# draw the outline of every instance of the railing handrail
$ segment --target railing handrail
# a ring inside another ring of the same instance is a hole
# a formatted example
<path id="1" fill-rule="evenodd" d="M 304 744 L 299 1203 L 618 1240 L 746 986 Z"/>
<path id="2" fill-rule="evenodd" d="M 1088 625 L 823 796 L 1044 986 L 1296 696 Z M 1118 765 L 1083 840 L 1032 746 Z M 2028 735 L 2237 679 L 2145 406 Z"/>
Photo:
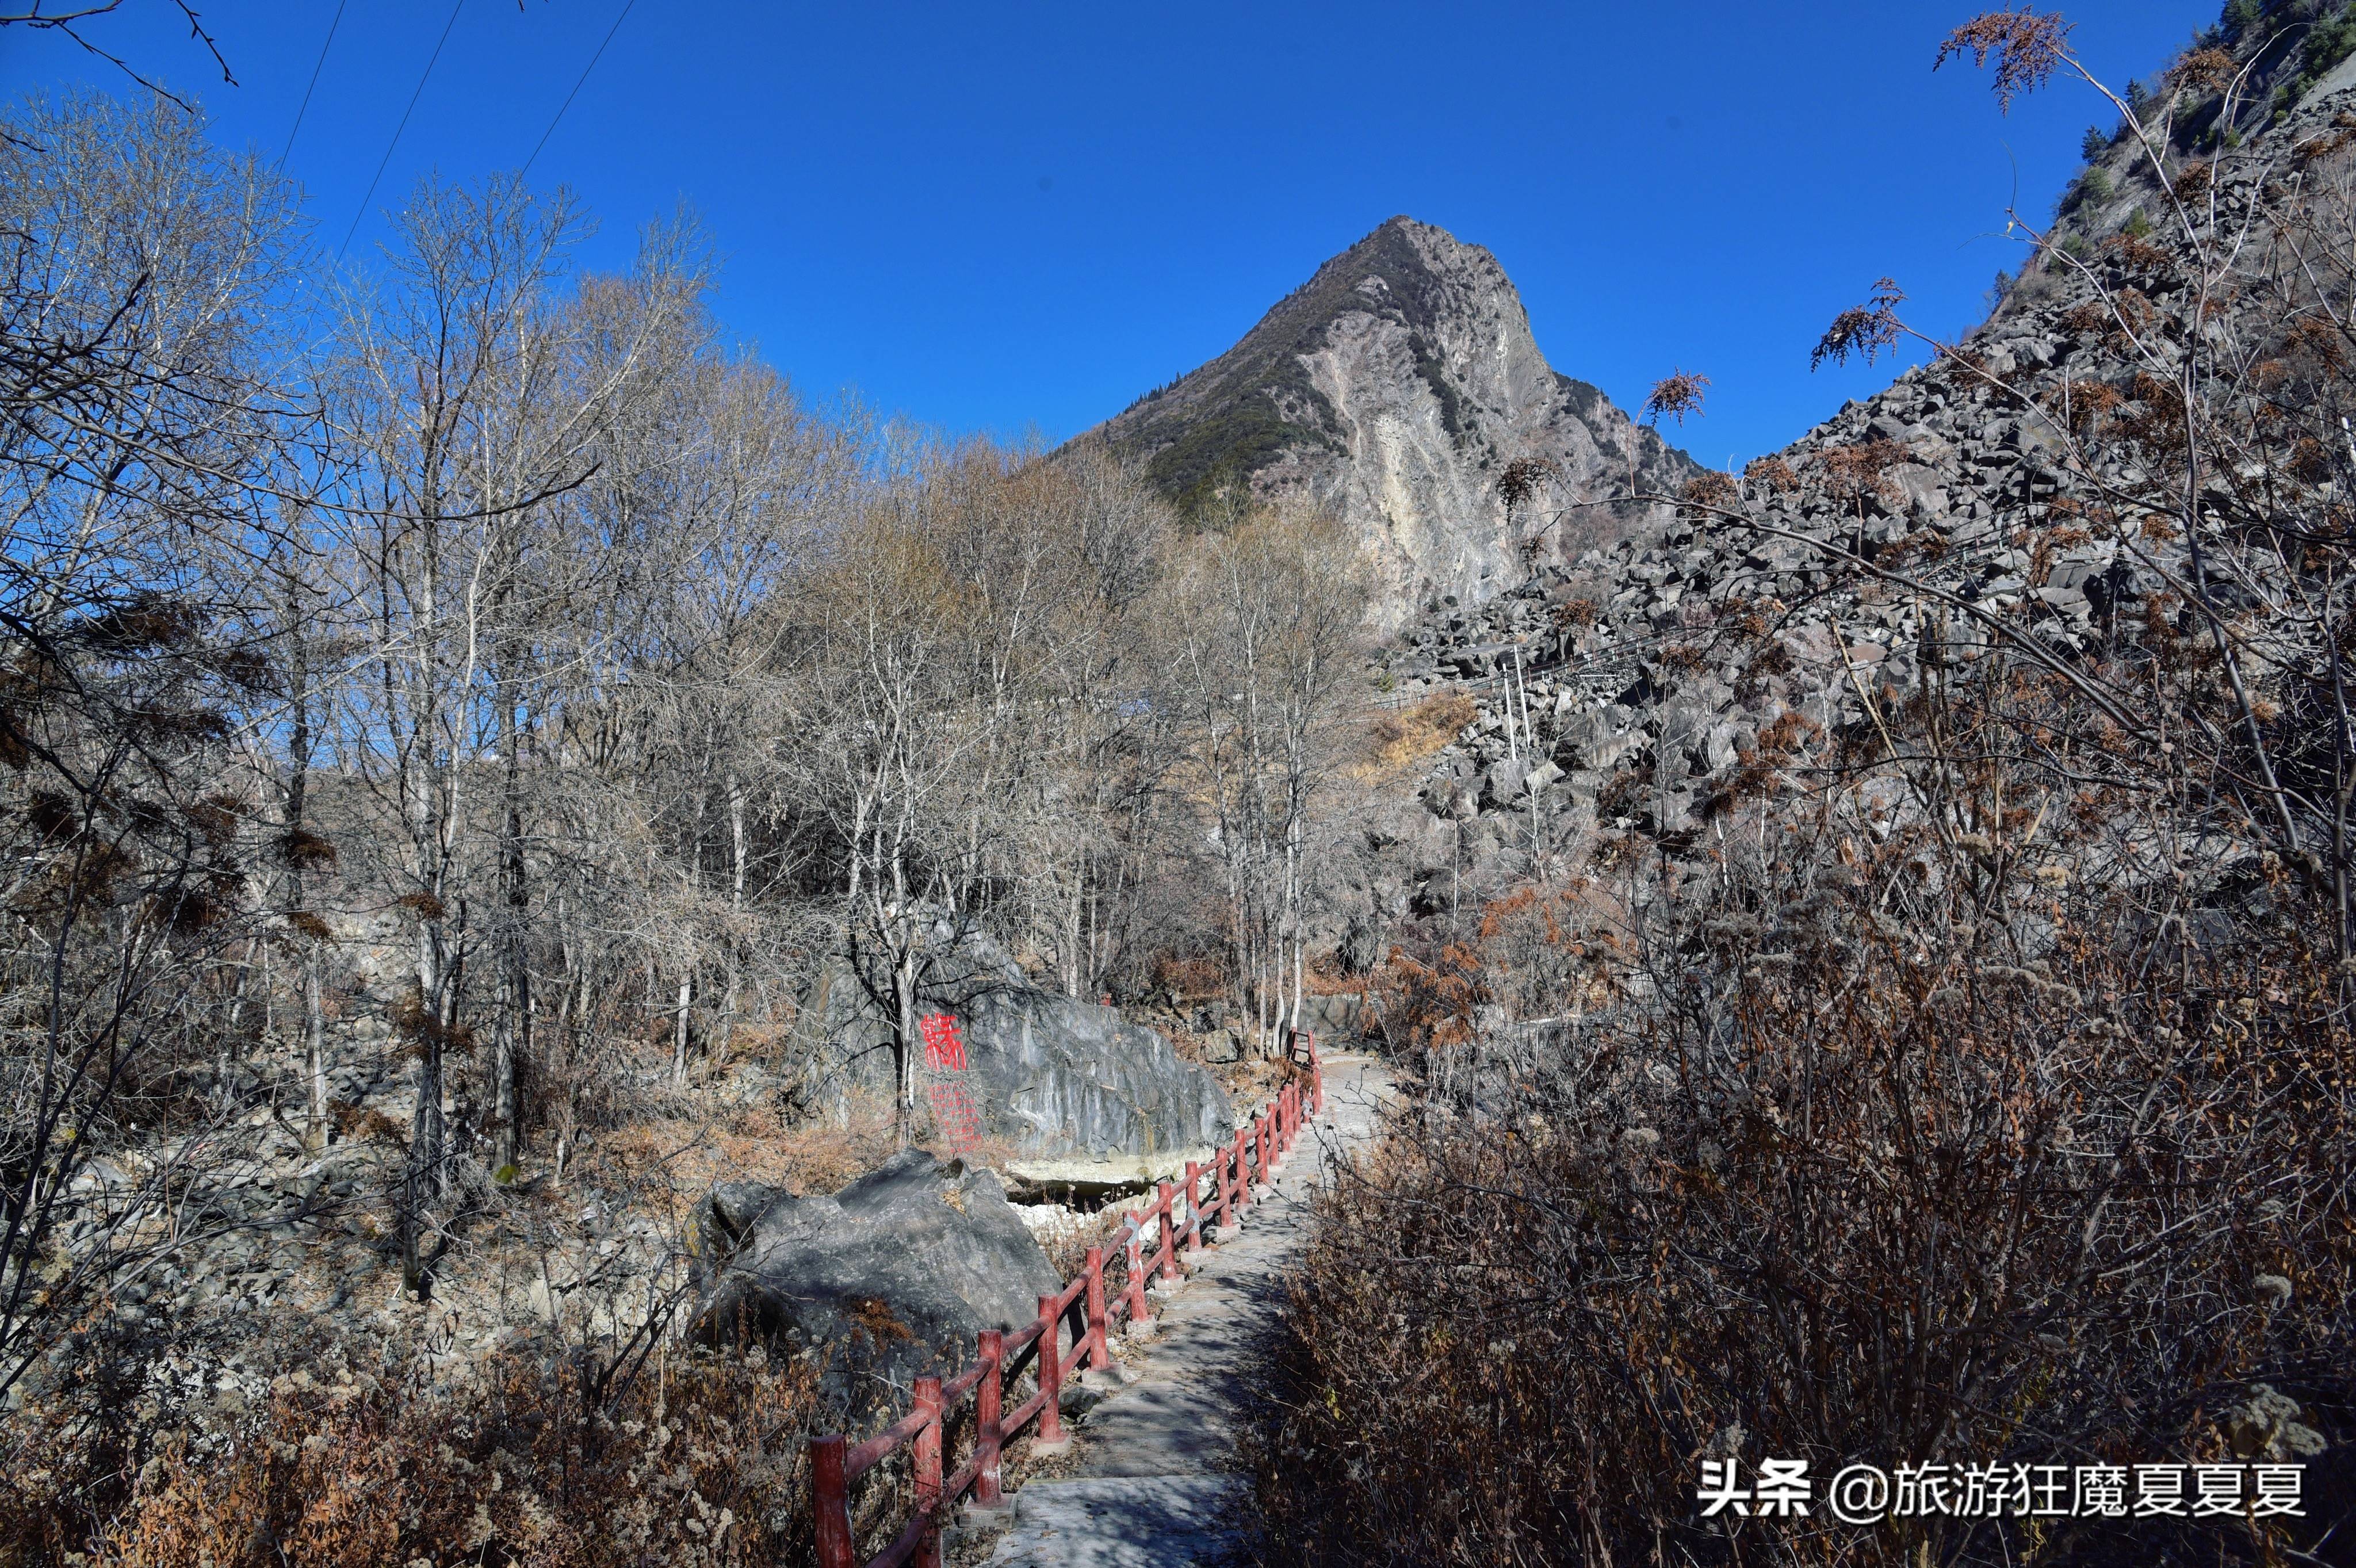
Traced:
<path id="1" fill-rule="evenodd" d="M 1108 1328 L 1115 1320 L 1151 1324 L 1146 1281 L 1183 1278 L 1175 1208 L 1183 1192 L 1187 1251 L 1200 1249 L 1202 1219 L 1213 1216 L 1223 1228 L 1237 1226 L 1255 1186 L 1268 1186 L 1273 1164 L 1290 1152 L 1302 1127 L 1323 1112 L 1322 1066 L 1312 1034 L 1293 1029 L 1285 1057 L 1293 1075 L 1205 1164 L 1189 1160 L 1182 1187 L 1160 1180 L 1149 1206 L 1125 1212 L 1112 1240 L 1124 1254 L 1125 1280 L 1119 1297 L 1106 1300 L 1103 1244 L 1088 1247 L 1080 1273 L 1056 1292 L 1038 1297 L 1039 1314 L 1019 1330 L 982 1330 L 973 1363 L 947 1381 L 930 1373 L 914 1380 L 914 1409 L 855 1446 L 836 1432 L 809 1440 L 819 1568 L 860 1568 L 849 1516 L 849 1487 L 903 1446 L 912 1447 L 917 1509 L 889 1546 L 863 1568 L 938 1568 L 940 1520 L 970 1490 L 981 1507 L 1001 1502 L 1000 1466 L 1003 1445 L 1037 1420 L 1041 1443 L 1061 1442 L 1060 1394 L 1065 1374 L 1111 1365 Z M 945 1477 L 940 1471 L 948 1423 L 969 1393 L 976 1398 L 977 1442 L 967 1461 Z M 1011 1411 L 1003 1408 L 1003 1382 L 1035 1362 L 1036 1391 Z M 1087 1319 L 1065 1364 L 1056 1334 L 1077 1305 Z M 1146 1258 L 1141 1240 L 1147 1218 L 1156 1221 L 1155 1251 Z M 1208 1176 L 1215 1197 L 1204 1198 L 1200 1184 Z"/>

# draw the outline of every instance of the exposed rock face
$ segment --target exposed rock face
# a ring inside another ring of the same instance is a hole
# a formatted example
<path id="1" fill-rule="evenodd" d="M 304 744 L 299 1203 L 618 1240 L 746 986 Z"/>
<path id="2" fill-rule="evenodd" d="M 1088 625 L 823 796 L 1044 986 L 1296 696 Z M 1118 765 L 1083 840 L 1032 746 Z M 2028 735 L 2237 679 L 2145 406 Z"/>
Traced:
<path id="1" fill-rule="evenodd" d="M 964 1364 L 981 1328 L 1017 1329 L 1035 1316 L 1036 1298 L 1062 1284 L 994 1173 L 910 1149 L 830 1196 L 798 1197 L 753 1184 L 723 1185 L 697 1209 L 691 1239 L 706 1291 L 700 1331 L 725 1342 L 743 1330 L 823 1359 L 829 1386 L 859 1401 L 862 1391 L 906 1387 L 913 1376 Z"/>
<path id="2" fill-rule="evenodd" d="M 1880 745 L 1876 726 L 1940 676 L 1990 656 L 1989 625 L 2040 641 L 2063 664 L 2107 643 L 2173 635 L 2147 623 L 2155 598 L 2190 577 L 2183 542 L 2146 530 L 2134 545 L 2080 526 L 2091 494 L 2132 495 L 2150 484 L 2124 442 L 2094 437 L 2072 457 L 2062 422 L 2065 393 L 2107 392 L 2124 418 L 2138 411 L 2147 363 L 2179 364 L 2186 350 L 2172 328 L 2137 346 L 2115 331 L 2089 276 L 2057 262 L 2037 267 L 1962 346 L 1965 360 L 1908 371 L 1879 395 L 1847 405 L 1720 495 L 1760 527 L 1697 516 L 1550 564 L 1484 604 L 1441 607 L 1406 628 L 1387 664 L 1404 700 L 1456 690 L 1474 698 L 1476 717 L 1434 758 L 1408 822 L 1395 812 L 1365 824 L 1366 859 L 1341 916 L 1371 926 L 1471 908 L 1528 875 L 1530 843 L 1573 856 L 1595 830 L 1644 834 L 1674 856 L 1689 848 L 1772 727 L 1850 739 L 1869 754 Z M 2179 243 L 2163 226 L 2138 250 L 2107 238 L 2123 213 L 2164 203 L 2130 146 L 2104 155 L 2118 196 L 2074 211 L 2081 241 L 2109 287 L 2175 308 L 2190 285 Z M 2289 146 L 2356 108 L 2354 58 L 2276 128 L 2251 131 Z M 2247 221 L 2257 205 L 2261 157 L 2220 162 L 2213 199 L 2226 226 Z M 1932 593 L 1892 590 L 1858 562 L 1902 569 Z M 2254 342 L 2280 333 L 2258 312 L 2230 323 Z M 2115 876 L 2160 874 L 2122 865 Z"/>
<path id="3" fill-rule="evenodd" d="M 984 995 L 969 1007 L 965 1030 L 969 1083 L 984 1112 L 986 1131 L 1013 1142 L 1021 1153 L 1101 1157 L 1182 1152 L 1219 1143 L 1232 1132 L 1236 1119 L 1227 1096 L 1205 1070 L 1181 1058 L 1160 1033 L 1124 1021 L 1117 1010 L 1033 991 Z"/>
<path id="4" fill-rule="evenodd" d="M 1443 596 L 1473 605 L 1522 580 L 1533 560 L 1558 559 L 1662 521 L 1657 508 L 1591 508 L 1534 536 L 1562 501 L 1642 491 L 1676 491 L 1694 465 L 1589 385 L 1554 372 L 1536 346 L 1520 297 L 1492 254 L 1434 228 L 1400 216 L 1325 264 L 1225 355 L 1141 400 L 1099 429 L 1118 447 L 1149 454 L 1152 478 L 1183 509 L 1210 503 L 1223 485 L 1246 480 L 1260 498 L 1300 495 L 1333 510 L 1363 542 L 1377 570 L 1376 621 L 1387 630 Z M 1508 463 L 1535 456 L 1556 465 L 1555 502 L 1508 516 L 1496 484 Z"/>
<path id="5" fill-rule="evenodd" d="M 1125 1021 L 1116 1009 L 1076 1001 L 1033 985 L 1016 963 L 980 932 L 953 933 L 944 925 L 919 988 L 919 1012 L 955 1018 L 966 1066 L 954 1079 L 972 1100 L 981 1135 L 1008 1143 L 1021 1157 L 1101 1159 L 1180 1154 L 1223 1141 L 1234 1128 L 1234 1112 L 1223 1090 L 1203 1068 L 1183 1059 L 1162 1034 Z M 824 1110 L 855 1090 L 887 1096 L 894 1081 L 890 986 L 852 956 L 838 953 L 824 961 L 807 993 L 792 1044 L 809 1105 Z"/>

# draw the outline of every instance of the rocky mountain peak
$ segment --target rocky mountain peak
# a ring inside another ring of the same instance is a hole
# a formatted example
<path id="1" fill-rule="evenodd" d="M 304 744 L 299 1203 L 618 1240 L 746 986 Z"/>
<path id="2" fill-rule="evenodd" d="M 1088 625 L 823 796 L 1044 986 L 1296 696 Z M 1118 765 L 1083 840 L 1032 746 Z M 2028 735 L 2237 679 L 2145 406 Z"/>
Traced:
<path id="1" fill-rule="evenodd" d="M 1377 572 L 1376 621 L 1388 630 L 1444 596 L 1476 604 L 1524 580 L 1533 565 L 1659 525 L 1655 508 L 1596 508 L 1551 522 L 1552 510 L 1509 517 L 1496 483 L 1507 465 L 1529 457 L 1553 465 L 1559 498 L 1580 501 L 1634 490 L 1674 491 L 1694 466 L 1590 385 L 1555 372 L 1536 346 L 1520 296 L 1494 255 L 1438 228 L 1398 216 L 1323 265 L 1224 355 L 1141 399 L 1098 431 L 1116 446 L 1146 455 L 1153 480 L 1179 507 L 1199 516 L 1251 500 L 1301 497 L 1334 510 L 1365 546 Z"/>

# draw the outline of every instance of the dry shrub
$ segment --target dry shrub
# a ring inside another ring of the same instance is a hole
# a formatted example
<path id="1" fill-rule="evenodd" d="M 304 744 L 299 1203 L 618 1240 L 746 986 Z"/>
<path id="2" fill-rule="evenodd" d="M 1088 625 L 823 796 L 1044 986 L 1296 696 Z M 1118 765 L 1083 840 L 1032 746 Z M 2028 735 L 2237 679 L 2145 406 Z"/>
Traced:
<path id="1" fill-rule="evenodd" d="M 802 1442 L 816 1416 L 815 1376 L 809 1367 L 695 1355 L 648 1369 L 604 1409 L 592 1408 L 574 1372 L 513 1359 L 488 1365 L 480 1381 L 446 1392 L 364 1383 L 332 1389 L 281 1380 L 268 1408 L 239 1439 L 198 1456 L 184 1436 L 168 1441 L 101 1520 L 61 1507 L 62 1495 L 26 1488 L 0 1506 L 0 1525 L 25 1563 L 80 1562 L 134 1568 L 363 1568 L 402 1563 L 502 1563 L 516 1568 L 752 1564 L 797 1560 L 810 1551 Z"/>
<path id="2" fill-rule="evenodd" d="M 1479 954 L 1462 942 L 1450 940 L 1440 944 L 1436 951 L 1420 958 L 1396 947 L 1380 974 L 1382 1019 L 1386 1039 L 1393 1051 L 1413 1056 L 1461 1043 L 1472 1037 L 1477 1011 L 1493 1002 L 1486 968 Z"/>
<path id="3" fill-rule="evenodd" d="M 1341 1563 L 2222 1563 L 2288 1561 L 2351 1511 L 2348 1450 L 2309 1468 L 2304 1520 L 1927 1520 L 1862 1530 L 1823 1519 L 1750 1522 L 1738 1541 L 1694 1514 L 1700 1456 L 1804 1457 L 1820 1484 L 1847 1462 L 2144 1463 L 2234 1457 L 2227 1428 L 2261 1381 L 2298 1402 L 2301 1424 L 2344 1438 L 2356 1403 L 2355 1244 L 2346 1165 L 2356 1101 L 2348 976 L 2290 943 L 2255 942 L 2202 952 L 2136 926 L 2104 894 L 2064 908 L 2052 865 L 2030 875 L 1992 833 L 1944 886 L 2054 922 L 2042 957 L 2025 957 L 1989 923 L 1928 928 L 1892 890 L 1919 877 L 1919 843 L 1878 855 L 1844 839 L 1794 843 L 1779 856 L 1809 871 L 1741 881 L 1650 928 L 1633 996 L 1571 1031 L 1479 1032 L 1477 1008 L 1515 981 L 1481 948 L 1451 945 L 1438 964 L 1405 964 L 1398 990 L 1428 1044 L 1425 1094 L 1378 1154 L 1333 1193 L 1293 1292 L 1293 1395 L 1260 1467 L 1276 1560 Z M 1500 907 L 1483 939 L 1530 958 L 1575 945 L 1563 908 L 1527 898 Z"/>
<path id="4" fill-rule="evenodd" d="M 1679 518 L 1687 521 L 1705 522 L 1737 504 L 1740 499 L 1740 489 L 1732 476 L 1714 470 L 1705 470 L 1687 481 L 1680 492 Z"/>
<path id="5" fill-rule="evenodd" d="M 1428 696 L 1410 709 L 1379 714 L 1371 725 L 1368 737 L 1368 759 L 1384 770 L 1399 768 L 1423 760 L 1451 742 L 1477 717 L 1477 705 L 1468 694 L 1452 692 Z"/>
<path id="6" fill-rule="evenodd" d="M 1156 958 L 1153 970 L 1156 984 L 1174 995 L 1188 998 L 1225 995 L 1230 983 L 1230 966 L 1226 957 L 1215 954 L 1176 955 L 1164 953 Z"/>
<path id="7" fill-rule="evenodd" d="M 862 1092 L 851 1095 L 839 1122 L 809 1122 L 783 1131 L 771 1130 L 764 1139 L 776 1164 L 776 1175 L 766 1179 L 801 1194 L 832 1192 L 884 1162 L 896 1150 L 892 1105 L 887 1096 Z"/>
<path id="8" fill-rule="evenodd" d="M 1711 380 L 1707 376 L 1674 369 L 1672 373 L 1654 384 L 1643 406 L 1647 420 L 1655 423 L 1663 416 L 1672 417 L 1681 424 L 1687 413 L 1700 414 Z"/>
<path id="9" fill-rule="evenodd" d="M 1595 625 L 1601 609 L 1593 598 L 1575 596 L 1555 606 L 1549 618 L 1558 633 L 1568 634 Z"/>

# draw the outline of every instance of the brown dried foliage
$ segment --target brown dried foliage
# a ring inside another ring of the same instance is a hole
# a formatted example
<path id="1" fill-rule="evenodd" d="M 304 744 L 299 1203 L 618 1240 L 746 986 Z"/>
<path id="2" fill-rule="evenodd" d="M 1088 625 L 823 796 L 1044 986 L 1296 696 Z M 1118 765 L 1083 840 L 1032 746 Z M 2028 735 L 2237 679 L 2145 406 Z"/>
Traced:
<path id="1" fill-rule="evenodd" d="M 2033 811 L 2018 808 L 1964 846 L 1944 889 L 2040 902 L 2059 922 L 2049 955 L 2029 960 L 1966 927 L 1922 924 L 1921 842 L 1869 851 L 1847 834 L 1787 847 L 1785 863 L 1686 918 L 1639 967 L 1654 1001 L 1601 1010 L 1549 1051 L 1476 1033 L 1476 1008 L 1514 983 L 1515 966 L 1488 950 L 1525 908 L 1407 976 L 1426 1092 L 1398 1133 L 1326 1199 L 1317 1242 L 1293 1289 L 1294 1390 L 1260 1474 L 1274 1552 L 1290 1561 L 1361 1563 L 1751 1561 L 1690 1506 L 1700 1453 L 1804 1456 L 1820 1477 L 1850 1461 L 2226 1458 L 2239 1391 L 2263 1376 L 2329 1428 L 2356 1392 L 2345 1349 L 2356 1245 L 2341 1177 L 2356 1054 L 2339 977 L 2305 953 L 2163 953 L 2164 983 L 2103 897 L 2063 896 L 2069 878 L 2025 860 Z M 2048 1560 L 2016 1526 L 1941 1519 L 1862 1530 L 1812 1519 L 1776 1530 L 1766 1562 L 1837 1564 Z M 2320 1507 L 2301 1521 L 2080 1521 L 2055 1562 L 2278 1561 L 2315 1546 L 2331 1520 Z M 1580 927 L 1549 906 L 1543 938 L 1582 995 Z M 2284 1305 L 2251 1287 L 2261 1274 L 2291 1283 Z"/>
<path id="2" fill-rule="evenodd" d="M 1374 762 L 1386 769 L 1422 760 L 1456 738 L 1478 715 L 1478 706 L 1471 696 L 1459 691 L 1429 695 L 1411 708 L 1379 714 L 1373 723 L 1369 736 Z"/>
<path id="3" fill-rule="evenodd" d="M 2221 91 L 2233 81 L 2238 68 L 2232 54 L 2224 49 L 2211 46 L 2188 51 L 2167 72 L 2167 81 L 2180 88 Z"/>
<path id="4" fill-rule="evenodd" d="M 802 1436 L 817 1415 L 814 1373 L 798 1362 L 773 1371 L 755 1360 L 683 1355 L 642 1374 L 598 1409 L 570 1369 L 512 1359 L 485 1366 L 479 1381 L 443 1393 L 366 1382 L 329 1389 L 281 1380 L 268 1406 L 239 1440 L 201 1455 L 177 1434 L 110 1494 L 65 1427 L 42 1428 L 35 1452 L 19 1451 L 18 1484 L 0 1497 L 0 1561 L 81 1561 L 135 1568 L 363 1568 L 404 1563 L 510 1564 L 510 1568 L 724 1568 L 796 1560 L 810 1551 Z"/>
<path id="5" fill-rule="evenodd" d="M 1740 489 L 1731 476 L 1714 470 L 1706 470 L 1686 482 L 1680 493 L 1679 516 L 1689 521 L 1707 521 L 1716 513 L 1737 505 L 1740 499 Z"/>
<path id="6" fill-rule="evenodd" d="M 1593 625 L 1598 618 L 1601 609 L 1593 599 L 1585 597 L 1572 597 L 1554 607 L 1550 617 L 1558 630 L 1581 628 Z"/>
<path id="7" fill-rule="evenodd" d="M 1687 413 L 1701 414 L 1709 377 L 1673 369 L 1672 373 L 1655 383 L 1644 403 L 1644 412 L 1648 419 L 1656 423 L 1663 416 L 1674 418 L 1681 424 Z"/>
<path id="8" fill-rule="evenodd" d="M 1869 366 L 1876 362 L 1879 353 L 1895 346 L 1902 330 L 1896 309 L 1905 297 L 1892 278 L 1879 279 L 1866 304 L 1847 308 L 1837 317 L 1810 355 L 1812 371 L 1827 360 L 1845 365 L 1852 355 L 1861 354 Z"/>
<path id="9" fill-rule="evenodd" d="M 1524 456 L 1510 462 L 1500 475 L 1496 485 L 1497 492 L 1510 510 L 1526 501 L 1538 493 L 1544 484 L 1559 474 L 1559 465 L 1550 458 L 1540 456 Z"/>
<path id="10" fill-rule="evenodd" d="M 1992 54 L 1997 62 L 1993 86 L 2002 111 L 2008 113 L 2015 98 L 2041 87 L 2072 59 L 2067 38 L 2072 27 L 2058 14 L 2041 15 L 2025 7 L 1982 14 L 1953 31 L 1941 46 L 1933 69 L 1938 69 L 1951 58 L 1971 54 L 1976 67 L 1985 68 Z"/>

